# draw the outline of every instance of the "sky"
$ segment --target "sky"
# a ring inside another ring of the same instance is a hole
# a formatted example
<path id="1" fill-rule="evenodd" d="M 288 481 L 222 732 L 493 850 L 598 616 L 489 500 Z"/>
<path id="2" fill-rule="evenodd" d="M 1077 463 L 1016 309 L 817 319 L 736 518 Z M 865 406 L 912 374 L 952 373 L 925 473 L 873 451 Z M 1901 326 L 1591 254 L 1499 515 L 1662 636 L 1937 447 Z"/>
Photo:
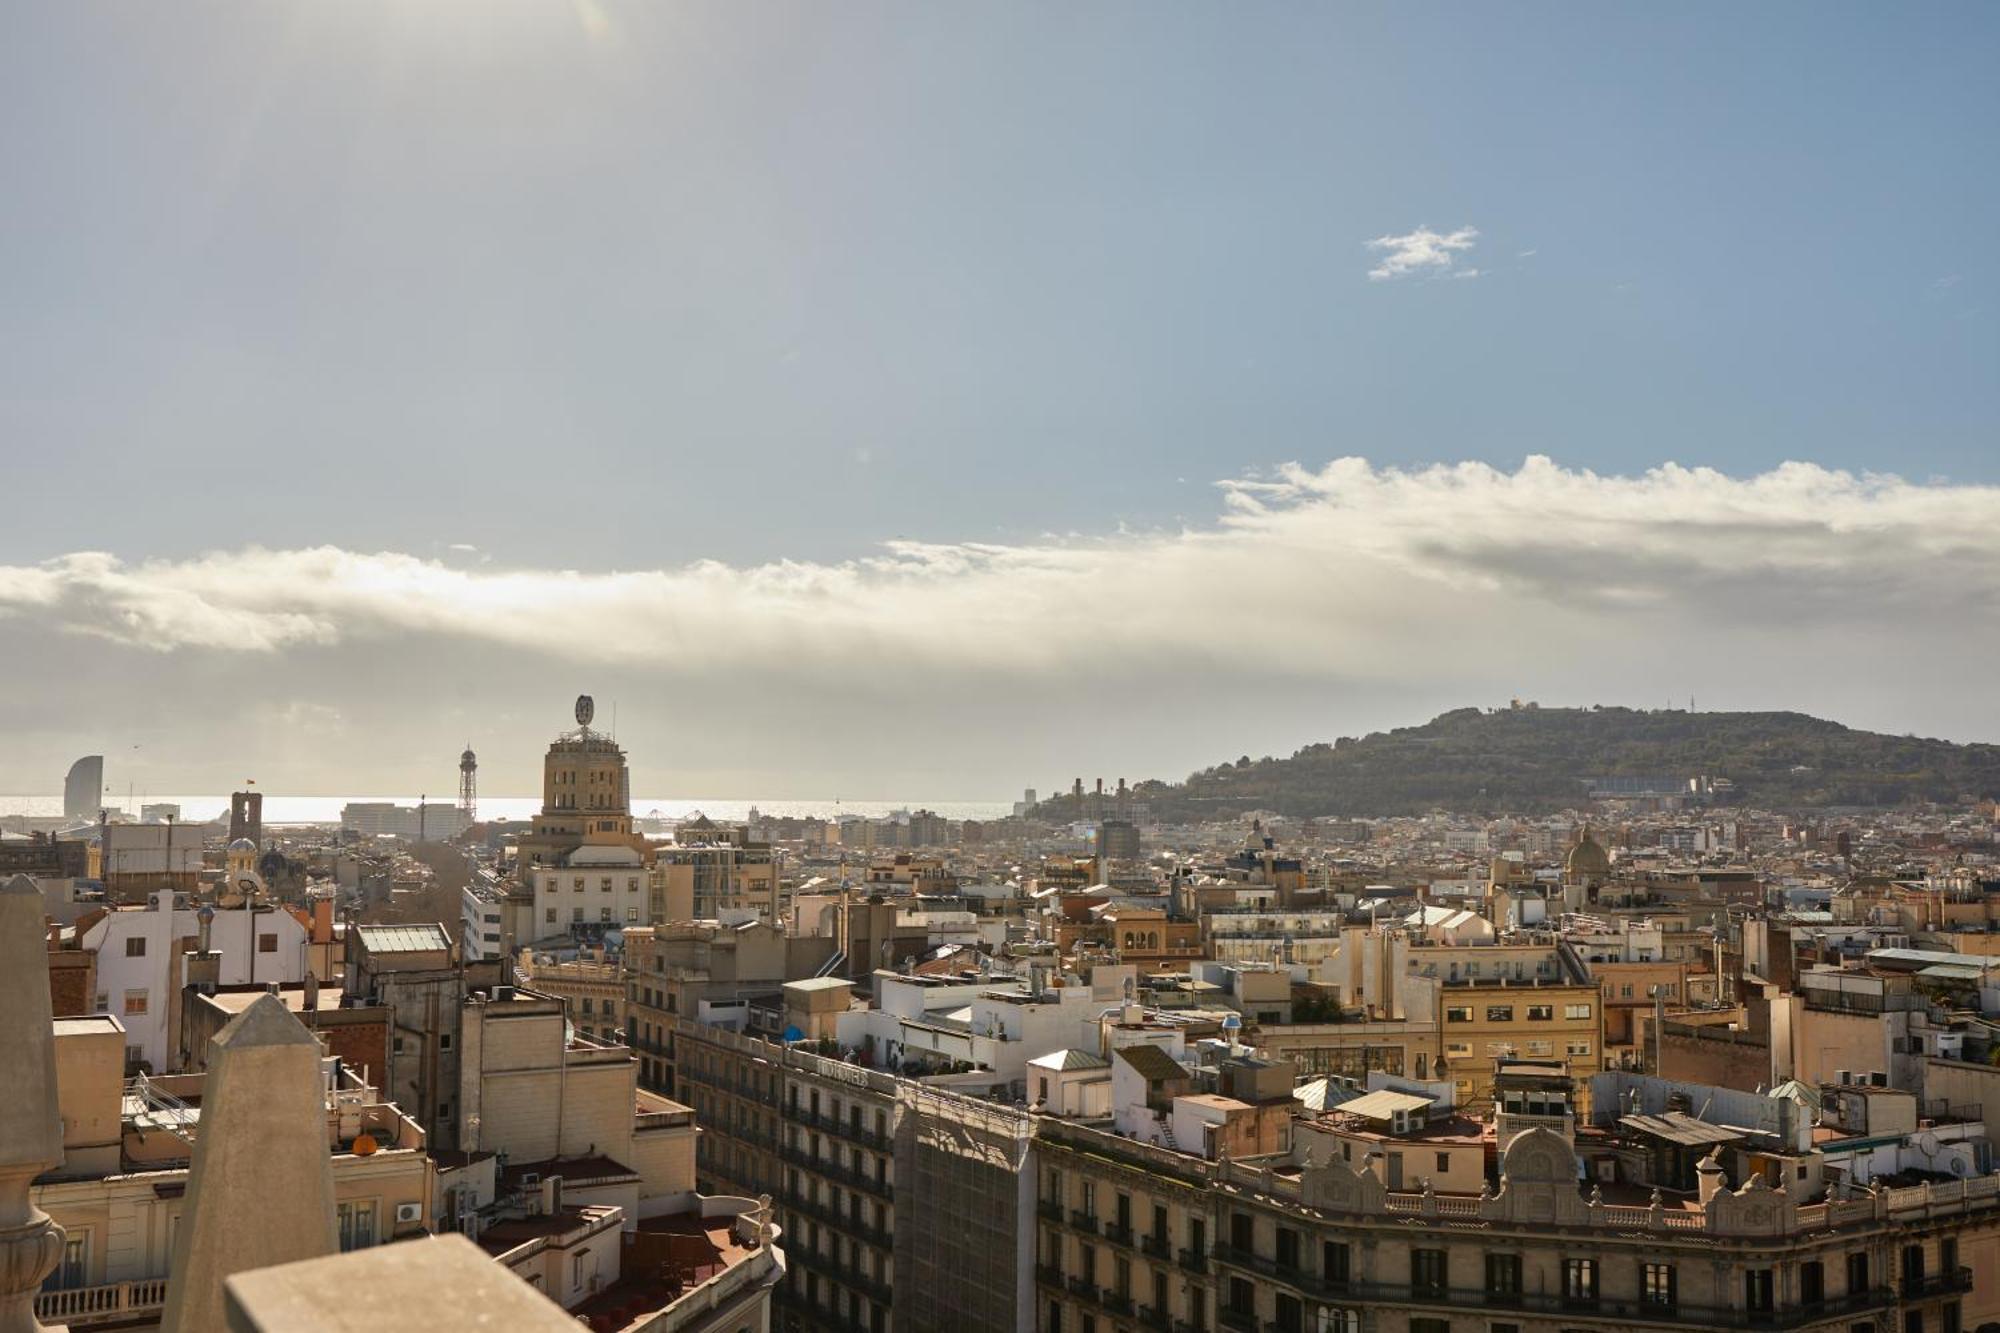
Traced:
<path id="1" fill-rule="evenodd" d="M 77 753 L 106 752 L 114 787 L 323 793 L 449 789 L 461 745 L 478 748 L 487 790 L 526 793 L 577 692 L 617 705 L 638 788 L 663 795 L 994 798 L 1096 776 L 1138 780 L 1509 700 L 1797 708 L 1890 732 L 2000 740 L 2000 700 L 1981 668 L 2000 645 L 2000 304 L 1996 304 L 2000 10 L 1978 4 L 1685 6 L 551 3 L 547 0 L 0 4 L 0 517 L 0 792 L 52 792 Z"/>

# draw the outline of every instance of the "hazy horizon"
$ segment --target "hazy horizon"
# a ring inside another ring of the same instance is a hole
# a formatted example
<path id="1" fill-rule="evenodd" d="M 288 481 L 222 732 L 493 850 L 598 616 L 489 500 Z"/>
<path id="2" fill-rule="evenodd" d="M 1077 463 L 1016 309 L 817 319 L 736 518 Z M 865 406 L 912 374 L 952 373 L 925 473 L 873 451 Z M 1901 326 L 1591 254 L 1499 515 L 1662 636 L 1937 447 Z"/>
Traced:
<path id="1" fill-rule="evenodd" d="M 1835 4 L 1573 10 L 1403 6 L 853 5 L 244 3 L 148 8 L 82 0 L 13 8 L 0 60 L 0 165 L 14 189 L 0 225 L 0 737 L 0 790 L 46 792 L 83 752 L 152 790 L 421 791 L 450 784 L 468 742 L 494 790 L 535 791 L 541 753 L 582 691 L 618 715 L 638 787 L 817 799 L 851 791 L 1002 800 L 1073 779 L 1162 777 L 1509 700 L 1796 710 L 1887 733 L 2000 740 L 2000 704 L 1983 668 L 2000 644 L 2000 324 L 1993 253 L 2000 180 L 1984 169 L 2000 99 L 1990 68 L 2000 10 Z"/>

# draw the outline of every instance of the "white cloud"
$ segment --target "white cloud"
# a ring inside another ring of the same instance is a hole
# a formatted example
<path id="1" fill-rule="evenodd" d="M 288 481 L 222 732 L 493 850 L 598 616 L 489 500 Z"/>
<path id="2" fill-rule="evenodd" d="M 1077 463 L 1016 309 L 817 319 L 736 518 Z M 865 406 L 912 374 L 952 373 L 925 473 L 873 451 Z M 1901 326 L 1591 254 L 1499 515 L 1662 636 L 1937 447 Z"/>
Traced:
<path id="1" fill-rule="evenodd" d="M 1367 248 L 1380 253 L 1376 266 L 1368 270 L 1369 280 L 1386 281 L 1412 275 L 1477 277 L 1479 270 L 1455 268 L 1457 258 L 1474 246 L 1479 234 L 1476 228 L 1463 227 L 1449 233 L 1440 233 L 1426 226 L 1421 226 L 1414 231 L 1396 236 L 1385 235 L 1366 242 Z"/>
<path id="2" fill-rule="evenodd" d="M 1882 729 L 1978 738 L 2000 734 L 2000 710 L 1982 669 L 2000 650 L 2000 488 L 1860 475 L 1795 462 L 1749 478 L 1674 465 L 1612 477 L 1532 458 L 1512 471 L 1471 463 L 1400 471 L 1349 458 L 1223 482 L 1220 514 L 1171 530 L 993 543 L 890 543 L 863 559 L 586 572 L 467 564 L 394 552 L 241 549 L 189 559 L 129 562 L 89 551 L 0 569 L 0 727 L 13 706 L 17 740 L 48 724 L 141 730 L 166 754 L 149 700 L 172 698 L 186 753 L 217 752 L 335 790 L 366 764 L 386 783 L 424 753 L 454 756 L 467 735 L 530 760 L 572 692 L 624 693 L 628 730 L 683 782 L 726 769 L 750 796 L 781 784 L 823 795 L 904 773 L 912 736 L 951 790 L 992 793 L 1092 772 L 1170 775 L 1248 749 L 1260 753 L 1522 693 L 1549 702 L 1646 702 L 1696 693 L 1710 706 L 1795 707 Z M 43 742 L 19 783 L 66 763 L 77 743 L 68 730 Z M 338 713 L 345 734 L 277 720 L 294 698 Z M 29 764 L 26 742 L 0 766 Z M 129 694 L 130 718 L 104 715 Z M 750 754 L 766 777 L 739 776 Z"/>
<path id="3" fill-rule="evenodd" d="M 1261 754 L 1523 694 L 1550 703 L 1641 703 L 1696 693 L 1707 707 L 1801 708 L 1862 727 L 1980 740 L 2000 734 L 2000 707 L 1983 670 L 2000 648 L 2000 489 L 1788 464 L 1751 477 L 1673 465 L 1611 477 L 1532 458 L 1511 471 L 1472 462 L 1405 471 L 1343 458 L 1223 482 L 1220 512 L 1170 529 L 990 542 L 891 542 L 862 558 L 579 572 L 337 548 L 241 548 L 175 560 L 126 560 L 93 551 L 0 568 L 0 791 L 37 791 L 74 758 L 128 733 L 185 778 L 153 791 L 203 791 L 183 767 L 208 764 L 214 790 L 246 773 L 306 791 L 427 791 L 470 736 L 520 792 L 535 789 L 534 757 L 578 690 L 626 701 L 625 728 L 659 792 L 817 795 L 989 795 L 1094 773 L 1171 776 L 1246 750 Z"/>
<path id="4" fill-rule="evenodd" d="M 658 662 L 695 651 L 710 666 L 793 654 L 820 664 L 881 658 L 1035 672 L 1138 653 L 1237 658 L 1241 647 L 1209 631 L 1245 614 L 1285 626 L 1290 670 L 1363 668 L 1379 654 L 1362 630 L 1404 644 L 1426 633 L 1428 615 L 1458 621 L 1588 618 L 1604 629 L 1665 612 L 1754 629 L 1804 614 L 1859 623 L 1986 608 L 2000 589 L 2000 489 L 1855 475 L 1797 462 L 1749 479 L 1670 464 L 1635 477 L 1602 476 L 1533 457 L 1512 473 L 1476 463 L 1397 471 L 1351 458 L 1221 484 L 1224 513 L 1205 527 L 1015 544 L 892 542 L 865 559 L 603 572 L 466 568 L 395 552 L 253 549 L 134 564 L 89 551 L 0 570 L 0 608 L 68 630 L 150 650 L 221 649 L 258 654 L 412 635 L 445 635 L 554 655 Z"/>

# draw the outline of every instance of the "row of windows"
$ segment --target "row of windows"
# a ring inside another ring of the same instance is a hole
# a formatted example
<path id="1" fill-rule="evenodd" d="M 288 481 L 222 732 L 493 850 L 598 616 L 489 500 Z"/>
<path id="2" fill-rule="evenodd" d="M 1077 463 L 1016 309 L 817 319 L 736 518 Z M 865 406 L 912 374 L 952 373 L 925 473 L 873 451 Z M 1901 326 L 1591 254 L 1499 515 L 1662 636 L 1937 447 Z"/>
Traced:
<path id="1" fill-rule="evenodd" d="M 1161 1253 L 1173 1247 L 1173 1239 L 1168 1205 L 1155 1201 L 1143 1220 L 1149 1225 L 1145 1235 Z M 1136 1225 L 1134 1196 L 1122 1190 L 1113 1190 L 1109 1211 L 1103 1215 L 1111 1225 L 1129 1234 Z M 1094 1222 L 1100 1215 L 1098 1209 L 1099 1185 L 1085 1177 L 1079 1181 L 1073 1208 Z M 1189 1216 L 1184 1230 L 1185 1248 L 1195 1254 L 1206 1254 L 1206 1221 L 1198 1216 Z M 1051 1168 L 1046 1174 L 1043 1201 L 1060 1209 L 1066 1204 L 1062 1170 Z"/>
<path id="2" fill-rule="evenodd" d="M 601 876 L 597 887 L 600 892 L 613 892 L 615 883 L 614 876 Z M 560 876 L 552 874 L 543 879 L 543 886 L 550 891 L 560 891 Z M 586 876 L 571 876 L 571 891 L 578 893 L 584 892 L 586 887 Z M 625 883 L 626 892 L 637 892 L 640 887 L 640 877 L 628 876 Z"/>
<path id="3" fill-rule="evenodd" d="M 1626 983 L 1615 987 L 1611 981 L 1605 981 L 1602 991 L 1606 999 L 1614 999 L 1614 988 L 1618 993 L 1616 997 L 1629 1000 L 1635 998 L 1634 984 Z M 1670 982 L 1646 987 L 1646 998 L 1660 996 L 1670 1000 L 1677 999 L 1678 984 Z"/>
<path id="4" fill-rule="evenodd" d="M 614 909 L 608 906 L 599 908 L 597 920 L 601 923 L 614 923 Z M 586 920 L 586 908 L 579 906 L 571 908 L 571 923 L 580 923 Z M 635 906 L 628 906 L 625 910 L 625 923 L 632 924 L 639 922 L 639 909 Z M 545 924 L 550 925 L 558 924 L 558 909 L 552 906 L 545 908 Z"/>
<path id="5" fill-rule="evenodd" d="M 148 939 L 143 936 L 128 936 L 125 941 L 125 956 L 131 958 L 146 957 Z M 276 953 L 278 945 L 276 933 L 259 933 L 257 937 L 257 952 L 262 953 Z M 198 937 L 184 937 L 181 942 L 183 953 L 198 949 Z"/>
<path id="6" fill-rule="evenodd" d="M 1499 1058 L 1523 1053 L 1529 1057 L 1554 1055 L 1554 1042 L 1547 1040 L 1530 1039 L 1518 1044 L 1522 1048 L 1517 1051 L 1515 1042 L 1487 1042 L 1487 1055 Z M 1593 1041 L 1582 1038 L 1575 1038 L 1565 1041 L 1565 1053 L 1571 1057 L 1589 1057 L 1593 1052 Z M 1472 1044 L 1464 1042 L 1447 1042 L 1445 1049 L 1447 1059 L 1469 1057 L 1473 1054 Z"/>
<path id="7" fill-rule="evenodd" d="M 1408 1282 L 1413 1297 L 1442 1298 L 1452 1290 L 1449 1250 L 1417 1248 L 1410 1253 Z M 1601 1261 L 1593 1257 L 1570 1256 L 1563 1259 L 1561 1295 L 1565 1301 L 1578 1305 L 1595 1305 L 1602 1293 Z M 1518 1298 L 1524 1294 L 1523 1257 L 1519 1253 L 1491 1252 L 1484 1255 L 1483 1294 L 1496 1299 Z M 1672 1262 L 1641 1260 L 1637 1275 L 1640 1301 L 1653 1307 L 1672 1308 L 1679 1305 L 1678 1270 Z M 1754 1314 L 1774 1312 L 1778 1285 L 1774 1266 L 1746 1270 L 1742 1275 L 1742 1309 Z M 1342 1287 L 1350 1280 L 1352 1255 L 1347 1242 L 1325 1241 L 1322 1248 L 1320 1279 L 1329 1286 Z M 1798 1304 L 1808 1308 L 1824 1303 L 1827 1293 L 1824 1266 L 1820 1260 L 1807 1260 L 1797 1267 Z M 1301 1270 L 1301 1235 L 1295 1229 L 1280 1226 L 1276 1236 L 1276 1264 L 1282 1269 Z M 1870 1262 L 1866 1252 L 1853 1252 L 1846 1259 L 1847 1293 L 1861 1293 L 1870 1290 Z M 1904 1249 L 1902 1276 L 1906 1291 L 1921 1290 L 1925 1273 L 1925 1252 L 1919 1244 Z M 1231 1215 L 1231 1247 L 1243 1253 L 1251 1250 L 1253 1222 L 1248 1213 Z M 1254 1295 L 1249 1283 L 1232 1279 L 1228 1309 L 1254 1314 Z M 1947 1272 L 1957 1267 L 1956 1241 L 1946 1237 L 1941 1245 L 1941 1264 Z M 1081 1252 L 1085 1276 L 1090 1275 L 1091 1252 L 1086 1245 Z"/>
<path id="8" fill-rule="evenodd" d="M 788 1270 L 788 1295 L 792 1301 L 837 1314 L 844 1309 L 848 1327 L 858 1329 L 866 1328 L 870 1333 L 884 1333 L 888 1326 L 888 1311 L 807 1267 L 795 1263 Z"/>
<path id="9" fill-rule="evenodd" d="M 664 1009 L 671 1014 L 677 1012 L 677 998 L 676 993 L 664 990 L 656 991 L 650 986 L 642 987 L 634 982 L 628 989 L 628 998 L 632 1003 L 655 1009 Z"/>
<path id="10" fill-rule="evenodd" d="M 624 775 L 616 770 L 608 769 L 591 769 L 584 772 L 590 785 L 611 785 L 619 783 Z M 573 768 L 553 769 L 550 774 L 550 784 L 560 786 L 577 784 L 578 771 Z"/>
<path id="11" fill-rule="evenodd" d="M 865 1107 L 858 1100 L 846 1104 L 847 1122 L 851 1128 L 858 1131 L 864 1128 Z M 802 1108 L 799 1085 L 795 1083 L 787 1086 L 786 1106 L 789 1114 L 796 1116 Z M 874 1107 L 873 1132 L 879 1137 L 886 1137 L 889 1131 L 886 1109 Z M 802 1107 L 817 1118 L 822 1112 L 821 1092 L 816 1088 L 812 1088 Z M 842 1120 L 843 1104 L 839 1097 L 831 1096 L 828 1101 L 828 1116 L 835 1121 Z"/>
<path id="12" fill-rule="evenodd" d="M 1483 1020 L 1488 1023 L 1510 1023 L 1515 1021 L 1516 1006 L 1512 1004 L 1486 1005 Z M 1572 1003 L 1562 1006 L 1564 1021 L 1589 1021 L 1594 1014 L 1590 1003 Z M 1553 1021 L 1555 1006 L 1548 1004 L 1532 1004 L 1523 1006 L 1526 1021 Z M 1474 1022 L 1474 1006 L 1447 1006 L 1446 1017 L 1449 1022 Z"/>

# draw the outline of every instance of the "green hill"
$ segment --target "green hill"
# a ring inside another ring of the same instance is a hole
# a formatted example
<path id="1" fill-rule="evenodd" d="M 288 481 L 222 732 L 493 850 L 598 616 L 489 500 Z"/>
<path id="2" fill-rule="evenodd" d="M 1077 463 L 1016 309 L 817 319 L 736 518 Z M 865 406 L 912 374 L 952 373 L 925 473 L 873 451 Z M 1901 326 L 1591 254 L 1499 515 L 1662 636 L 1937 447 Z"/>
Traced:
<path id="1" fill-rule="evenodd" d="M 1439 808 L 1472 813 L 1528 813 L 1581 806 L 1590 780 L 1619 777 L 1726 779 L 1717 800 L 1777 810 L 1838 806 L 1886 807 L 1915 802 L 1949 802 L 2000 795 L 2000 746 L 1872 734 L 1794 712 L 1697 712 L 1606 707 L 1570 709 L 1526 707 L 1489 711 L 1469 707 L 1444 714 L 1424 725 L 1307 746 L 1288 758 L 1242 759 L 1197 772 L 1181 783 L 1145 782 L 1136 791 L 1158 818 L 1202 818 L 1261 808 L 1299 816 L 1375 816 L 1420 813 Z M 1066 816 L 1067 797 L 1044 803 L 1047 815 Z"/>

